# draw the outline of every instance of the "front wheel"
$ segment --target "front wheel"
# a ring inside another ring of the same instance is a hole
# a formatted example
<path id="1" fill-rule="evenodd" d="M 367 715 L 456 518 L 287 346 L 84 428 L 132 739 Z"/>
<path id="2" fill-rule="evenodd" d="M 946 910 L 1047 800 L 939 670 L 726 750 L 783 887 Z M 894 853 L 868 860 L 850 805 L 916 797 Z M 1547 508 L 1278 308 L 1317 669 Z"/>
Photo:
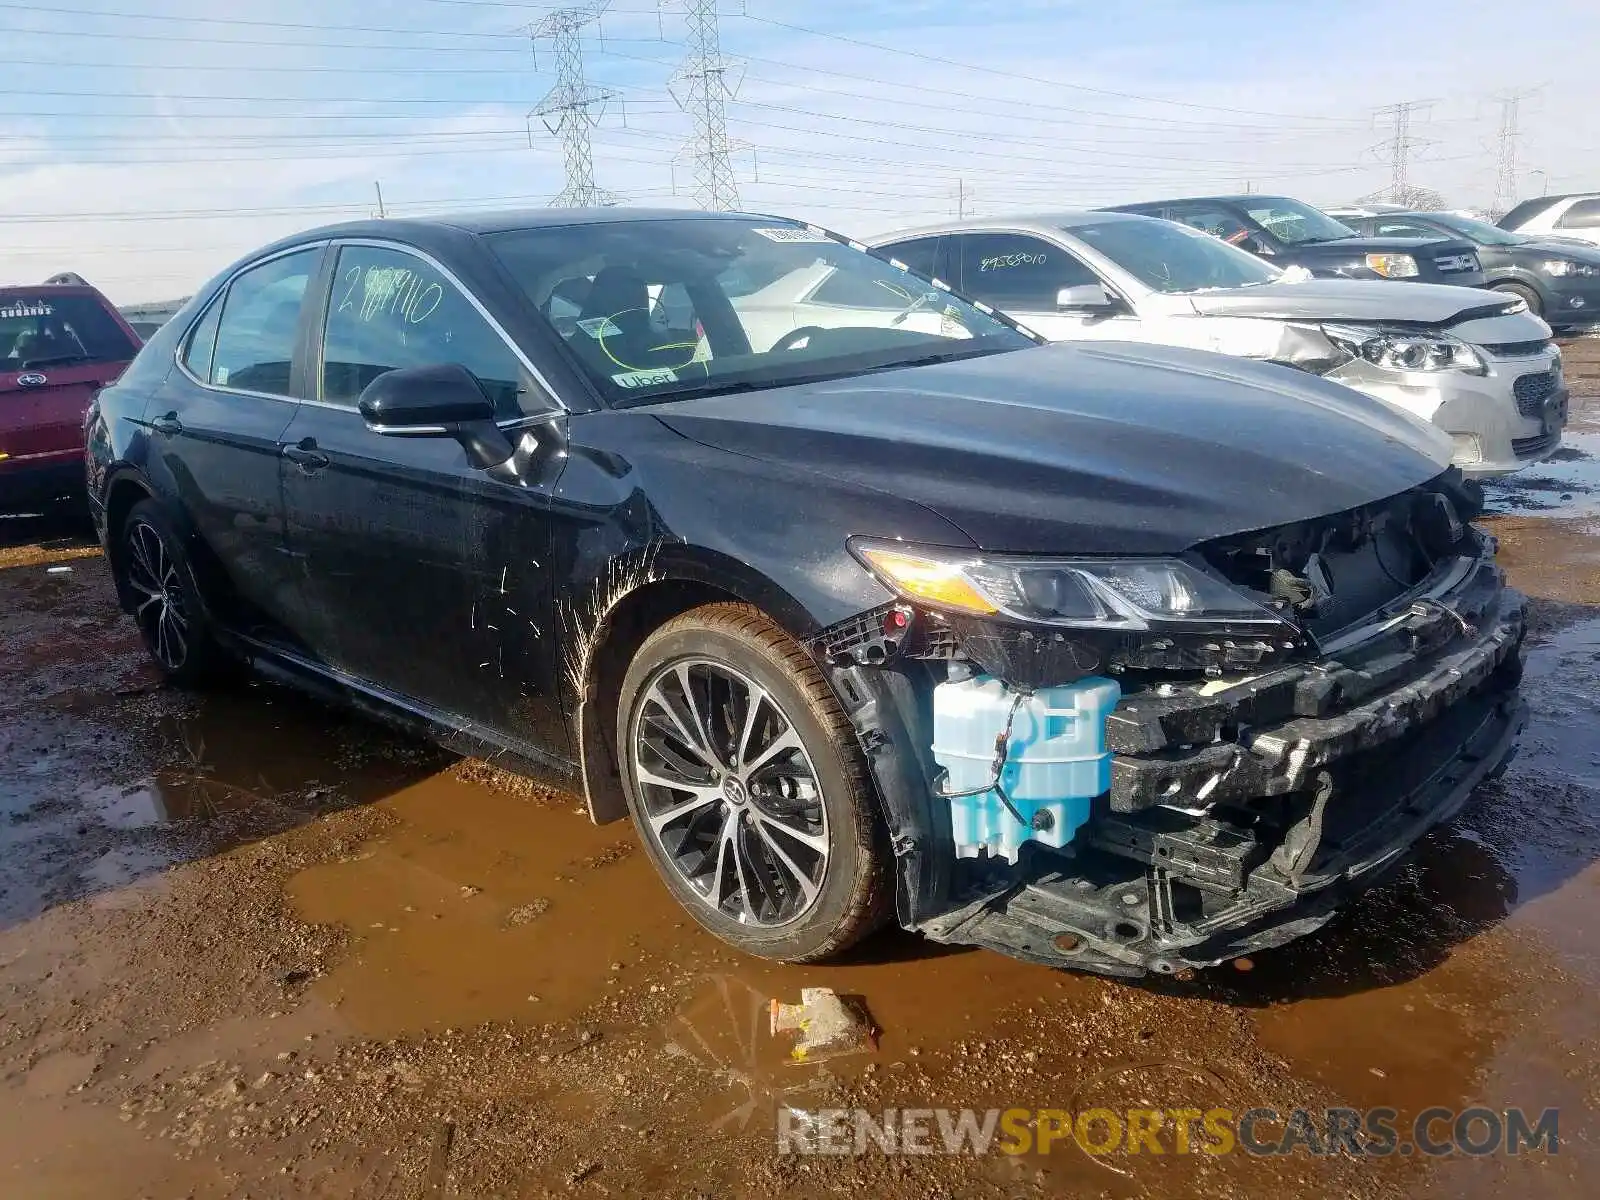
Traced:
<path id="1" fill-rule="evenodd" d="M 621 688 L 618 744 L 630 810 L 646 849 L 675 898 L 706 928 L 746 952 L 784 961 L 815 961 L 846 949 L 884 922 L 891 898 L 886 838 L 876 815 L 867 769 L 849 722 L 810 656 L 762 613 L 742 604 L 715 604 L 678 616 L 653 633 L 639 649 Z"/>

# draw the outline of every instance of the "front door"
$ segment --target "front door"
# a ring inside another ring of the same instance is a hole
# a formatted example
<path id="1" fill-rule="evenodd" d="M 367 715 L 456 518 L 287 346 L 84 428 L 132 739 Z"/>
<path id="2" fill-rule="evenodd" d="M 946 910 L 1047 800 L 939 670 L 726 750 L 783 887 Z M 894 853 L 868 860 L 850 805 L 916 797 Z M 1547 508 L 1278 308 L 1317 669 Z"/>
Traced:
<path id="1" fill-rule="evenodd" d="M 144 413 L 151 432 L 153 483 L 176 500 L 175 510 L 186 513 L 209 552 L 206 565 L 215 564 L 225 573 L 230 587 L 219 592 L 220 602 L 242 601 L 245 611 L 229 614 L 232 622 L 248 628 L 261 620 L 280 626 L 288 615 L 290 576 L 283 553 L 283 511 L 279 481 L 281 436 L 298 409 L 304 374 L 297 358 L 303 303 L 319 268 L 324 250 L 316 247 L 276 257 L 240 273 L 211 304 L 184 341 L 180 369 L 170 372 Z"/>
<path id="2" fill-rule="evenodd" d="M 288 548 L 297 565 L 296 633 L 326 665 L 402 697 L 520 738 L 542 739 L 556 698 L 547 686 L 550 599 L 546 582 L 547 496 L 495 477 L 473 466 L 453 438 L 386 436 L 369 429 L 356 407 L 362 389 L 390 369 L 453 362 L 471 369 L 508 422 L 523 415 L 521 396 L 534 388 L 515 352 L 455 284 L 427 262 L 395 247 L 360 244 L 339 248 L 320 346 L 320 386 L 281 436 Z"/>

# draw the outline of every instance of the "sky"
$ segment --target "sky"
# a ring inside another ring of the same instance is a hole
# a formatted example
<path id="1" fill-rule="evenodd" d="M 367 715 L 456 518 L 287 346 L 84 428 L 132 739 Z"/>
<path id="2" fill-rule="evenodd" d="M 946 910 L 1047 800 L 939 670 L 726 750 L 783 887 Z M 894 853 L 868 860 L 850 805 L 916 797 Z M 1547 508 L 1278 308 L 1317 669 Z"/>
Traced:
<path id="1" fill-rule="evenodd" d="M 731 94 L 726 107 L 741 208 L 794 215 L 859 237 L 954 215 L 995 215 L 1251 188 L 1330 206 L 1379 191 L 1391 178 L 1383 106 L 1416 100 L 1410 182 L 1440 191 L 1452 206 L 1486 207 L 1494 196 L 1502 95 L 1520 91 L 1517 194 L 1600 189 L 1600 5 L 1591 0 L 1412 0 L 1408 1 L 1104 0 L 720 0 L 718 26 Z M 303 228 L 377 214 L 379 185 L 388 216 L 543 206 L 564 186 L 561 145 L 531 113 L 556 82 L 554 43 L 530 36 L 559 1 L 409 0 L 0 0 L 0 282 L 17 284 L 75 270 L 122 304 L 182 297 L 254 247 Z M 687 54 L 684 0 L 615 0 L 581 40 L 587 81 L 610 94 L 592 132 L 595 181 L 630 204 L 693 207 L 692 173 L 679 156 L 694 132 L 672 76 Z"/>

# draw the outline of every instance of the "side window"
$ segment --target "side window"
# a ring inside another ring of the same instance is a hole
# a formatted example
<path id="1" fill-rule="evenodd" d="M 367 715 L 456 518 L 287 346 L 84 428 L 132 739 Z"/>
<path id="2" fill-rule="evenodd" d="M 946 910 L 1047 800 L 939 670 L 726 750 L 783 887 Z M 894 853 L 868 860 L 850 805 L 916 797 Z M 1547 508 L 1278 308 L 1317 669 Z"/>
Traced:
<path id="1" fill-rule="evenodd" d="M 1247 246 L 1254 232 L 1237 216 L 1222 207 L 1191 205 L 1187 206 L 1175 206 L 1171 211 L 1171 219 L 1216 237 L 1230 244 Z"/>
<path id="2" fill-rule="evenodd" d="M 941 238 L 936 237 L 919 238 L 887 245 L 880 248 L 880 252 L 888 255 L 904 263 L 913 271 L 925 276 L 936 276 L 938 272 L 938 254 Z"/>
<path id="3" fill-rule="evenodd" d="M 1396 221 L 1383 221 L 1378 224 L 1377 231 L 1378 235 L 1387 236 L 1422 237 L 1433 239 L 1438 239 L 1441 235 L 1438 231 L 1419 225 Z"/>
<path id="4" fill-rule="evenodd" d="M 524 370 L 513 351 L 455 285 L 424 261 L 402 251 L 382 247 L 348 246 L 340 249 L 324 332 L 322 394 L 325 401 L 353 406 L 367 384 L 388 371 L 409 367 L 453 363 L 463 365 L 476 376 L 503 419 L 522 415 L 518 400 Z"/>
<path id="5" fill-rule="evenodd" d="M 183 356 L 184 366 L 198 379 L 207 380 L 211 378 L 213 355 L 224 298 L 218 297 L 211 304 L 199 322 L 191 332 Z"/>
<path id="6" fill-rule="evenodd" d="M 291 395 L 291 371 L 302 300 L 321 253 L 320 247 L 287 255 L 246 271 L 233 281 L 224 299 L 208 381 L 217 386 L 285 396 Z"/>
<path id="7" fill-rule="evenodd" d="M 994 233 L 964 234 L 955 238 L 963 292 L 1003 310 L 1055 311 L 1058 292 L 1068 287 L 1099 282 L 1098 277 L 1079 260 L 1058 246 L 1033 236 Z"/>
<path id="8" fill-rule="evenodd" d="M 1587 229 L 1600 228 L 1600 198 L 1595 198 L 1577 201 L 1560 217 L 1556 224 L 1557 229 Z"/>

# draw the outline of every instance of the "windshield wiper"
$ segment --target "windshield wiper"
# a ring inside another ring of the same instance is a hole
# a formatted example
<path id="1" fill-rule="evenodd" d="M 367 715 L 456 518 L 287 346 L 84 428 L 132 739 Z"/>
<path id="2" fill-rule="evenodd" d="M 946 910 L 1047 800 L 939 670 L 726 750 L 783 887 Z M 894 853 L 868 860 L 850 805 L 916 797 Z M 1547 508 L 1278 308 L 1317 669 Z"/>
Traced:
<path id="1" fill-rule="evenodd" d="M 899 360 L 868 369 L 861 373 L 872 373 L 941 363 L 1005 352 L 1006 348 L 986 347 L 976 347 L 971 349 L 945 351 L 905 360 Z"/>

